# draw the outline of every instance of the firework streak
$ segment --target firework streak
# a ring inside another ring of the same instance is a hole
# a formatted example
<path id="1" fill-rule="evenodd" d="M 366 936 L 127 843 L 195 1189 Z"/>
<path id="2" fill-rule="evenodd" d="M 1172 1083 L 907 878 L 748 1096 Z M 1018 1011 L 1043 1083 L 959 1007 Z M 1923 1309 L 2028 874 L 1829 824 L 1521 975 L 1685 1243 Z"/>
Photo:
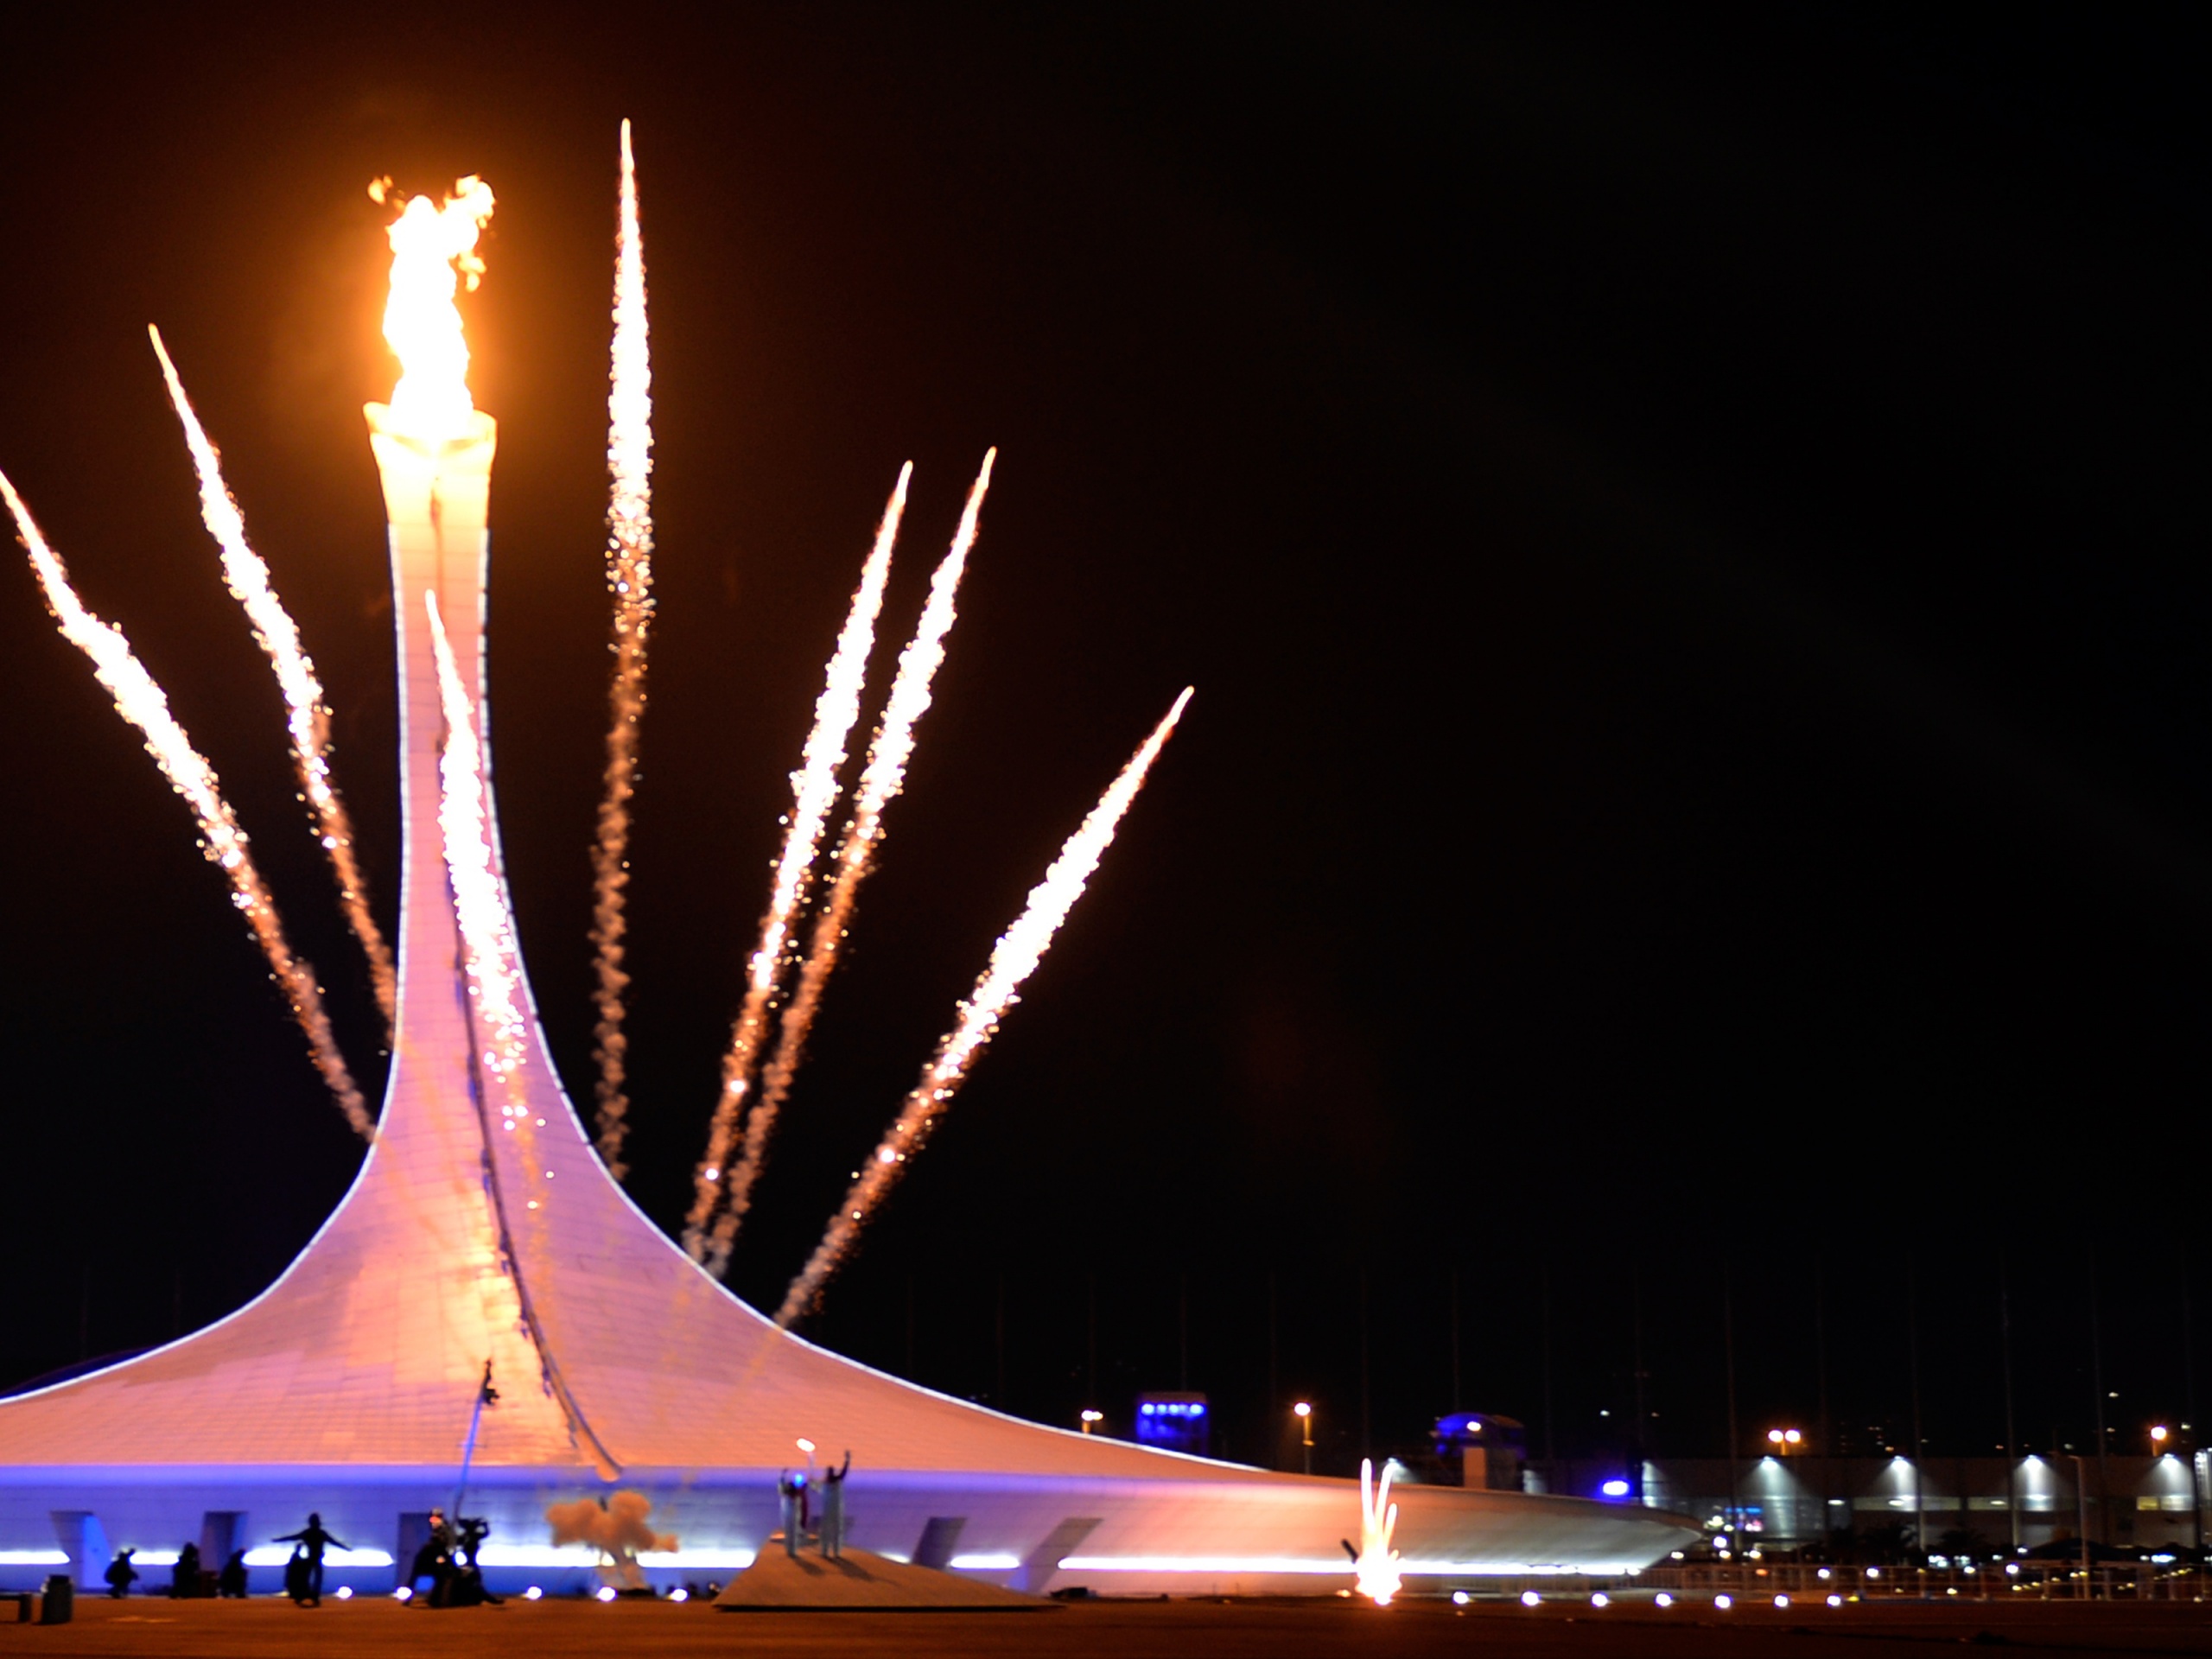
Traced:
<path id="1" fill-rule="evenodd" d="M 804 1268 L 791 1284 L 775 1321 L 785 1328 L 818 1306 L 824 1285 L 850 1252 L 869 1216 L 879 1206 L 944 1112 L 1083 891 L 1192 694 L 1187 688 L 1066 843 L 1040 882 L 1032 890 L 1023 913 L 995 944 L 988 965 L 967 1000 L 960 1005 L 956 1026 L 941 1044 L 887 1132 L 849 1191 Z"/>
<path id="2" fill-rule="evenodd" d="M 868 764 L 854 796 L 853 814 L 836 857 L 836 874 L 830 896 L 817 914 L 794 994 L 783 1010 L 776 1049 L 762 1072 L 760 1094 L 746 1120 L 743 1154 L 728 1182 L 726 1207 L 715 1227 L 709 1260 L 724 1264 L 764 1164 L 767 1143 L 804 1052 L 805 1042 L 850 922 L 861 882 L 872 869 L 885 810 L 902 788 L 919 719 L 931 704 L 932 677 L 945 657 L 944 642 L 956 617 L 955 599 L 976 532 L 996 454 L 988 450 L 972 488 L 950 551 L 933 575 L 929 596 L 913 637 L 900 655 L 897 674 L 871 746 Z"/>
<path id="3" fill-rule="evenodd" d="M 248 543 L 241 513 L 223 480 L 218 452 L 198 420 L 156 327 L 148 329 L 197 472 L 203 522 L 219 547 L 226 586 L 247 613 L 254 638 L 270 662 L 283 696 L 296 772 L 339 887 L 341 909 L 368 960 L 374 995 L 390 1040 L 397 1017 L 397 983 L 391 951 L 373 918 L 354 847 L 351 820 L 331 775 L 328 756 L 329 715 L 313 664 L 302 648 L 296 626 L 274 592 L 266 564 Z"/>
<path id="4" fill-rule="evenodd" d="M 48 545 L 10 482 L 0 474 L 0 489 L 62 635 L 86 655 L 119 713 L 143 733 L 148 750 L 200 824 L 202 851 L 227 875 L 234 903 L 256 936 L 307 1039 L 314 1063 L 353 1127 L 366 1140 L 374 1140 L 375 1128 L 331 1031 L 312 965 L 291 950 L 274 903 L 251 856 L 248 839 L 220 791 L 219 780 L 207 761 L 196 752 L 168 708 L 165 696 L 135 656 L 122 632 L 90 613 L 70 585 L 63 563 Z"/>
<path id="5" fill-rule="evenodd" d="M 477 1058 L 498 1095 L 503 1130 L 530 1129 L 530 1115 L 523 1096 L 521 1071 L 526 1053 L 526 1033 L 518 968 L 519 955 L 487 837 L 480 744 L 474 726 L 474 710 L 459 672 L 434 593 L 424 594 L 447 734 L 440 756 L 440 830 L 452 889 L 470 998 L 482 1022 Z"/>
<path id="6" fill-rule="evenodd" d="M 683 1243 L 695 1261 L 705 1261 L 718 1277 L 727 1264 L 727 1245 L 709 1257 L 710 1239 L 705 1230 L 723 1191 L 722 1176 L 766 1030 L 770 1001 L 780 981 L 793 917 L 804 900 L 829 811 L 835 802 L 851 729 L 857 719 L 868 656 L 912 468 L 908 462 L 899 476 L 830 664 L 799 770 L 791 774 L 794 799 L 756 950 L 749 960 L 747 991 L 724 1060 L 721 1089 L 711 1123 L 708 1150 L 696 1172 L 694 1205 L 687 1217 Z"/>
<path id="7" fill-rule="evenodd" d="M 620 1154 L 628 1128 L 624 995 L 631 977 L 624 967 L 630 809 L 636 780 L 638 731 L 645 704 L 647 632 L 652 616 L 651 403 L 645 284 L 629 122 L 621 128 L 621 170 L 609 396 L 607 577 L 614 605 L 610 712 L 604 787 L 593 855 L 594 886 L 594 919 L 597 1143 L 601 1157 L 618 1181 L 627 1173 Z"/>

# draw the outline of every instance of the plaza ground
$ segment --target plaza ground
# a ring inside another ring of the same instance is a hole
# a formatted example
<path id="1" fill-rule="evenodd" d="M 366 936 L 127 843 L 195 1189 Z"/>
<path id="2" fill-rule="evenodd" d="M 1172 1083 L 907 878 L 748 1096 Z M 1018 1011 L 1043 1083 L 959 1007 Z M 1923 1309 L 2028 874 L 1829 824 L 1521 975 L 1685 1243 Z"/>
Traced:
<path id="1" fill-rule="evenodd" d="M 75 1622 L 60 1627 L 0 1623 L 0 1656 L 114 1656 L 118 1659 L 248 1659 L 302 1653 L 329 1659 L 421 1654 L 556 1659 L 560 1656 L 884 1656 L 888 1659 L 1006 1656 L 1055 1659 L 1415 1659 L 1465 1654 L 1495 1659 L 1591 1656 L 1602 1659 L 1758 1659 L 1766 1655 L 1868 1659 L 1957 1653 L 1963 1646 L 2076 1655 L 2212 1653 L 2212 1605 L 1859 1603 L 1839 1610 L 1656 1607 L 1623 1600 L 1606 1609 L 1409 1601 L 1384 1611 L 1340 1600 L 1093 1602 L 1001 1614 L 725 1614 L 702 1604 L 543 1602 L 448 1611 L 407 1608 L 379 1597 L 301 1610 L 281 1599 L 175 1602 L 149 1599 L 79 1601 Z"/>

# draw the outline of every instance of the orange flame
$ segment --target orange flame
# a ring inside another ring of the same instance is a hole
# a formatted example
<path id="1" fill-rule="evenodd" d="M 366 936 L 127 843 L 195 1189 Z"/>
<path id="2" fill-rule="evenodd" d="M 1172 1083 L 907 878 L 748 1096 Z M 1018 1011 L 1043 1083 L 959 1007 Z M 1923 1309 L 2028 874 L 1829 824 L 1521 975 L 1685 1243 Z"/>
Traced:
<path id="1" fill-rule="evenodd" d="M 958 1010 L 958 1019 L 905 1101 L 896 1119 L 851 1187 L 809 1262 L 791 1284 L 775 1320 L 785 1328 L 817 1305 L 823 1286 L 850 1251 L 870 1213 L 879 1205 L 944 1111 L 1025 982 L 1039 963 L 1083 891 L 1193 693 L 1187 687 L 1071 836 L 1029 897 L 1024 912 L 995 944 L 985 972 Z"/>
<path id="2" fill-rule="evenodd" d="M 464 431 L 474 406 L 466 382 L 469 355 L 455 299 L 462 281 L 474 292 L 486 267 L 475 251 L 481 229 L 494 211 L 493 191 L 480 177 L 462 177 L 441 207 L 433 207 L 426 195 L 409 198 L 388 231 L 393 257 L 383 332 L 402 366 L 391 401 L 389 429 L 427 442 L 442 441 Z M 386 200 L 391 181 L 380 179 L 369 188 L 373 200 Z"/>

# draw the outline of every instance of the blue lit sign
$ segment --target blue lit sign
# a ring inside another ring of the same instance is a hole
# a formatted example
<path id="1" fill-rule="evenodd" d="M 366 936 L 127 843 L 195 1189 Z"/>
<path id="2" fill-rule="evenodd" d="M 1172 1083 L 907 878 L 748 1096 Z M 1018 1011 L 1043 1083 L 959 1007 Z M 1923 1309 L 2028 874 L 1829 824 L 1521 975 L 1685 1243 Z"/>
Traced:
<path id="1" fill-rule="evenodd" d="M 1209 1407 L 1203 1393 L 1147 1394 L 1137 1399 L 1135 1437 L 1140 1444 L 1205 1456 L 1210 1449 Z"/>

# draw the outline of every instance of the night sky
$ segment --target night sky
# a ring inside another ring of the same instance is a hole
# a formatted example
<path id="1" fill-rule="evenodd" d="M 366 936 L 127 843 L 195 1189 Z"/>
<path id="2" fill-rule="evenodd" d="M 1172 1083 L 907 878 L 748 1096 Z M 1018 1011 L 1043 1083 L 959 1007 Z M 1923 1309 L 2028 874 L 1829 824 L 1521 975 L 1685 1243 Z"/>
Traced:
<path id="1" fill-rule="evenodd" d="M 809 1334 L 854 1356 L 1046 1421 L 1093 1402 L 1126 1423 L 1133 1393 L 1209 1390 L 1232 1456 L 1273 1456 L 1281 1408 L 1318 1402 L 1324 1468 L 1400 1447 L 1456 1402 L 1545 1427 L 1562 1453 L 1620 1443 L 1640 1336 L 1654 1452 L 1723 1449 L 1723 1290 L 1732 1299 L 1742 1431 L 1811 1422 L 1825 1384 L 1840 1442 L 1908 1433 L 1916 1301 L 1925 1432 L 1937 1452 L 1988 1452 L 2003 1436 L 1999 1269 L 2009 1274 L 2023 1441 L 2089 1445 L 2094 1317 L 2116 1451 L 2190 1414 L 2184 1307 L 2212 1301 L 2202 1246 L 2208 924 L 2212 924 L 2200 22 L 2181 9 L 750 8 L 710 23 L 635 5 L 257 23 L 111 16 L 11 34 L 0 108 L 0 457 L 89 601 L 130 633 L 253 836 L 364 1079 L 381 1085 L 373 1008 L 293 798 L 275 692 L 200 524 L 143 325 L 157 322 L 336 710 L 340 779 L 388 924 L 398 882 L 391 617 L 380 502 L 359 412 L 392 371 L 377 330 L 387 263 L 368 179 L 435 190 L 480 172 L 499 199 L 474 300 L 475 397 L 498 420 L 490 675 L 499 792 L 519 925 L 547 1030 L 571 1090 L 588 1104 L 588 849 L 603 733 L 606 315 L 619 121 L 635 120 L 652 293 L 659 613 L 634 856 L 632 1192 L 672 1230 L 696 1158 L 820 668 L 899 463 L 917 464 L 877 691 L 989 444 L 1001 461 L 907 793 L 839 974 L 731 1282 L 773 1303 L 1058 842 L 1185 682 L 1198 696 L 1070 926 Z M 181 806 L 60 637 L 26 568 L 0 558 L 10 887 L 0 1255 L 11 1264 L 0 1376 L 167 1339 L 262 1288 L 341 1195 L 362 1155 L 310 1067 Z"/>

